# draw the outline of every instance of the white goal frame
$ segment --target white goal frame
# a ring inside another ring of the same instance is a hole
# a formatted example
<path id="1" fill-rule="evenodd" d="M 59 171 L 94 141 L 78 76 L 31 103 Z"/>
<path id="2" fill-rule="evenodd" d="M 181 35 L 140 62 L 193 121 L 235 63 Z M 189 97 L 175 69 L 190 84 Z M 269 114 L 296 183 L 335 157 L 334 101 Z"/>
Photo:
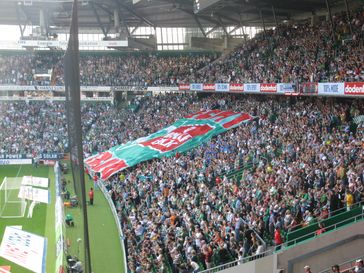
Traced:
<path id="1" fill-rule="evenodd" d="M 18 198 L 18 194 L 21 186 L 22 181 L 22 177 L 5 177 L 2 182 L 0 186 L 0 218 L 21 218 L 25 216 L 26 209 L 27 205 L 27 201 L 23 198 Z M 4 215 L 5 210 L 7 205 L 11 205 L 9 206 L 15 205 L 15 207 L 18 203 L 19 209 L 19 213 L 15 215 Z M 15 198 L 10 198 L 10 194 L 12 190 L 16 192 Z"/>

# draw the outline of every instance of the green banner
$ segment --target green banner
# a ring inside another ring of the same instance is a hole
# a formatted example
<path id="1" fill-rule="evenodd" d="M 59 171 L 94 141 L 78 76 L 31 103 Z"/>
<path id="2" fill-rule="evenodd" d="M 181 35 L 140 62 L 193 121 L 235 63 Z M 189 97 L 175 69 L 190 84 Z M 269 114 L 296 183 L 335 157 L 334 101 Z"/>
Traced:
<path id="1" fill-rule="evenodd" d="M 216 135 L 238 126 L 253 119 L 252 116 L 246 113 L 227 111 L 215 110 L 206 110 L 186 117 L 177 121 L 172 125 L 146 137 L 140 138 L 134 141 L 124 144 L 116 146 L 106 151 L 85 159 L 86 166 L 91 173 L 100 173 L 101 179 L 107 179 L 114 174 L 124 169 L 150 159 L 173 156 L 176 152 L 181 153 L 191 149 L 207 141 Z"/>

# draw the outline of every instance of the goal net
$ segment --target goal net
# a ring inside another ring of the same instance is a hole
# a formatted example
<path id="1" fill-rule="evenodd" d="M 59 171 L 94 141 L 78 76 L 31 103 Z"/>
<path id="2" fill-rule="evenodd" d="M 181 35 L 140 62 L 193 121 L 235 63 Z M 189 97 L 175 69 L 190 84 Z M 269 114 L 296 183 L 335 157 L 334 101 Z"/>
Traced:
<path id="1" fill-rule="evenodd" d="M 26 209 L 27 203 L 24 198 L 19 198 L 18 196 L 22 183 L 22 177 L 5 177 L 2 182 L 0 186 L 0 218 L 17 218 L 24 217 Z"/>

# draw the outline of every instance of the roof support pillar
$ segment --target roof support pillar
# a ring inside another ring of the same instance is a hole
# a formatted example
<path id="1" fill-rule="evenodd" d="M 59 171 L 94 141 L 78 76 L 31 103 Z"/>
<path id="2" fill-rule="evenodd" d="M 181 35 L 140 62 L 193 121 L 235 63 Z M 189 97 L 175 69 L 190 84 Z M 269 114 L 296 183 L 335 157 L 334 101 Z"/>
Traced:
<path id="1" fill-rule="evenodd" d="M 344 0 L 346 9 L 347 23 L 348 23 L 351 35 L 353 35 L 352 25 L 351 24 L 350 15 L 348 1 L 346 0 Z"/>
<path id="2" fill-rule="evenodd" d="M 332 18 L 331 9 L 330 5 L 329 0 L 324 0 L 326 1 L 326 5 L 329 19 L 332 33 L 332 41 L 335 42 L 335 33 L 333 20 Z"/>
<path id="3" fill-rule="evenodd" d="M 205 31 L 203 27 L 200 22 L 200 20 L 199 20 L 197 15 L 194 15 L 194 18 L 201 31 L 205 38 L 207 36 Z"/>
<path id="4" fill-rule="evenodd" d="M 92 2 L 91 6 L 94 14 L 96 18 L 100 28 L 102 31 L 104 35 L 104 37 L 107 37 L 107 35 L 109 31 L 109 29 L 105 28 L 102 23 L 99 15 L 93 3 Z"/>
<path id="5" fill-rule="evenodd" d="M 277 21 L 275 9 L 274 5 L 272 5 L 272 11 L 275 24 L 276 27 L 278 27 L 278 22 Z"/>
<path id="6" fill-rule="evenodd" d="M 45 15 L 44 10 L 42 7 L 39 12 L 39 22 L 41 33 L 42 36 L 46 36 L 47 32 L 47 27 Z"/>
<path id="7" fill-rule="evenodd" d="M 264 18 L 262 14 L 261 8 L 260 10 L 259 8 L 259 13 L 263 28 L 264 34 L 265 38 L 266 36 L 266 30 Z"/>

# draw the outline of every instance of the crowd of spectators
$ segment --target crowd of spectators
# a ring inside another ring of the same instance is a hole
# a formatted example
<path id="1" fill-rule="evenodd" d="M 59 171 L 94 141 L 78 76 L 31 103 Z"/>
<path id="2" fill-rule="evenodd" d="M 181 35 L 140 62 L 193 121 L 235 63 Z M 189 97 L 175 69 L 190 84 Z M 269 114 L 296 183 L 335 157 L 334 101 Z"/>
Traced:
<path id="1" fill-rule="evenodd" d="M 157 53 L 115 54 L 94 54 L 82 54 L 80 57 L 80 79 L 81 85 L 92 86 L 127 86 L 175 86 L 182 79 L 190 75 L 197 73 L 197 71 L 215 60 L 218 56 L 217 54 L 203 53 L 184 53 L 175 56 L 161 55 Z M 29 85 L 64 85 L 64 76 L 62 59 L 62 55 L 58 52 L 53 53 L 41 52 L 43 53 L 13 55 L 5 54 L 0 56 L 0 84 Z M 47 77 L 37 77 L 37 75 L 46 75 L 50 75 Z"/>
<path id="2" fill-rule="evenodd" d="M 63 153 L 68 150 L 68 143 L 66 121 L 65 102 L 39 101 L 32 101 L 28 102 L 22 101 L 17 102 L 0 102 L 1 117 L 0 122 L 1 131 L 0 138 L 0 154 L 20 154 L 38 156 L 42 153 Z M 86 133 L 95 122 L 100 115 L 104 115 L 110 108 L 110 103 L 84 103 L 81 108 L 83 132 Z"/>
<path id="3" fill-rule="evenodd" d="M 351 210 L 356 203 L 362 202 L 364 195 L 364 130 L 352 121 L 353 117 L 364 113 L 364 106 L 361 100 L 343 100 L 300 97 L 296 98 L 262 96 L 171 94 L 145 97 L 132 101 L 138 106 L 136 111 L 118 109 L 107 103 L 83 103 L 82 110 L 83 145 L 85 156 L 152 133 L 189 114 L 206 109 L 217 109 L 247 112 L 258 119 L 217 136 L 193 150 L 167 158 L 157 159 L 139 164 L 112 177 L 106 184 L 122 223 L 126 245 L 129 272 L 195 272 L 234 260 L 243 261 L 245 257 L 254 255 L 258 258 L 269 244 L 280 246 L 284 241 L 284 234 L 327 218 L 340 209 Z M 219 56 L 212 54 L 183 55 L 167 57 L 154 54 L 124 55 L 82 55 L 80 61 L 80 77 L 82 85 L 174 85 L 180 82 L 294 82 L 317 81 L 364 81 L 363 26 L 363 13 L 359 12 L 351 18 L 352 34 L 343 14 L 333 17 L 335 32 L 334 36 L 327 21 L 314 26 L 303 25 L 282 26 L 257 36 L 226 57 L 213 62 Z M 8 102 L 0 104 L 1 114 L 0 154 L 33 154 L 67 151 L 65 104 L 61 102 Z M 63 69 L 60 55 L 52 54 L 0 55 L 0 84 L 38 85 L 63 84 Z M 52 79 L 36 79 L 33 75 L 52 68 Z M 234 168 L 242 171 L 239 176 L 228 176 Z M 325 232 L 325 227 L 320 223 L 317 235 Z"/>
<path id="4" fill-rule="evenodd" d="M 80 80 L 82 85 L 95 86 L 103 85 L 110 86 L 173 86 L 185 82 L 200 82 L 204 83 L 225 82 L 245 83 L 254 82 L 313 82 L 364 81 L 364 47 L 363 43 L 364 33 L 364 11 L 360 10 L 352 14 L 348 22 L 346 14 L 338 14 L 333 17 L 333 30 L 329 21 L 319 21 L 312 25 L 307 23 L 283 24 L 274 29 L 259 33 L 256 37 L 247 41 L 227 56 L 219 58 L 218 54 L 205 53 L 175 54 L 146 53 L 112 54 L 89 53 L 80 55 Z M 32 54 L 25 53 L 16 55 L 6 54 L 0 55 L 0 84 L 35 85 L 64 85 L 62 55 L 58 52 L 50 53 L 44 52 Z M 45 73 L 49 75 L 45 77 L 37 76 Z"/>
<path id="5" fill-rule="evenodd" d="M 217 108 L 244 111 L 260 117 L 257 121 L 222 134 L 192 151 L 169 158 L 157 159 L 140 164 L 113 177 L 107 185 L 122 222 L 128 250 L 128 265 L 131 272 L 165 271 L 168 264 L 174 272 L 184 272 L 207 268 L 237 259 L 242 260 L 247 256 L 260 254 L 265 250 L 261 239 L 278 246 L 284 242 L 285 233 L 327 218 L 341 208 L 349 210 L 356 203 L 361 201 L 364 195 L 364 176 L 363 131 L 358 129 L 351 121 L 353 116 L 363 112 L 363 105 L 358 101 L 336 103 L 321 100 L 299 99 L 293 103 L 286 102 L 286 98 L 256 98 L 242 99 L 226 96 L 205 98 L 183 106 L 183 115 L 203 109 Z M 139 113 L 144 117 L 136 123 L 143 128 L 150 128 L 148 115 L 154 116 L 156 104 L 151 104 L 149 114 L 144 110 Z M 177 97 L 161 99 L 161 104 L 173 105 L 176 100 L 188 102 L 186 97 Z M 229 177 L 225 174 L 238 167 L 243 168 L 242 177 Z M 181 114 L 176 108 L 168 114 L 177 118 Z M 319 235 L 326 230 L 321 226 Z"/>
<path id="6" fill-rule="evenodd" d="M 265 83 L 280 82 L 313 82 L 364 81 L 364 46 L 363 42 L 364 34 L 364 11 L 354 13 L 350 22 L 352 34 L 349 29 L 349 23 L 345 19 L 345 14 L 336 15 L 333 19 L 336 34 L 332 36 L 331 24 L 327 21 L 318 22 L 314 25 L 307 24 L 287 25 L 283 24 L 274 29 L 259 34 L 225 57 L 218 60 L 214 65 L 210 65 L 198 73 L 190 76 L 186 81 L 193 82 L 238 82 L 242 83 L 253 82 Z"/>
<path id="7" fill-rule="evenodd" d="M 352 118 L 364 113 L 362 100 L 343 101 L 332 99 L 271 97 L 267 96 L 247 96 L 223 94 L 209 96 L 190 94 L 169 94 L 135 99 L 132 103 L 138 105 L 137 111 L 119 110 L 108 103 L 84 103 L 82 107 L 82 122 L 84 137 L 84 151 L 86 156 L 154 132 L 189 114 L 205 109 L 218 109 L 248 112 L 259 119 L 229 131 L 186 153 L 142 163 L 114 176 L 106 183 L 121 220 L 126 241 L 128 265 L 131 272 L 165 272 L 169 269 L 175 272 L 183 272 L 199 270 L 252 255 L 259 256 L 265 249 L 265 243 L 279 245 L 284 242 L 284 233 L 326 218 L 342 208 L 348 210 L 364 197 L 364 157 L 363 150 L 364 130 L 352 123 Z M 1 153 L 19 153 L 62 152 L 67 150 L 66 125 L 64 103 L 48 102 L 17 102 L 0 104 L 1 112 L 5 114 L 1 121 L 2 133 L 0 137 Z M 228 176 L 229 171 L 238 168 L 242 170 L 241 176 Z"/>

